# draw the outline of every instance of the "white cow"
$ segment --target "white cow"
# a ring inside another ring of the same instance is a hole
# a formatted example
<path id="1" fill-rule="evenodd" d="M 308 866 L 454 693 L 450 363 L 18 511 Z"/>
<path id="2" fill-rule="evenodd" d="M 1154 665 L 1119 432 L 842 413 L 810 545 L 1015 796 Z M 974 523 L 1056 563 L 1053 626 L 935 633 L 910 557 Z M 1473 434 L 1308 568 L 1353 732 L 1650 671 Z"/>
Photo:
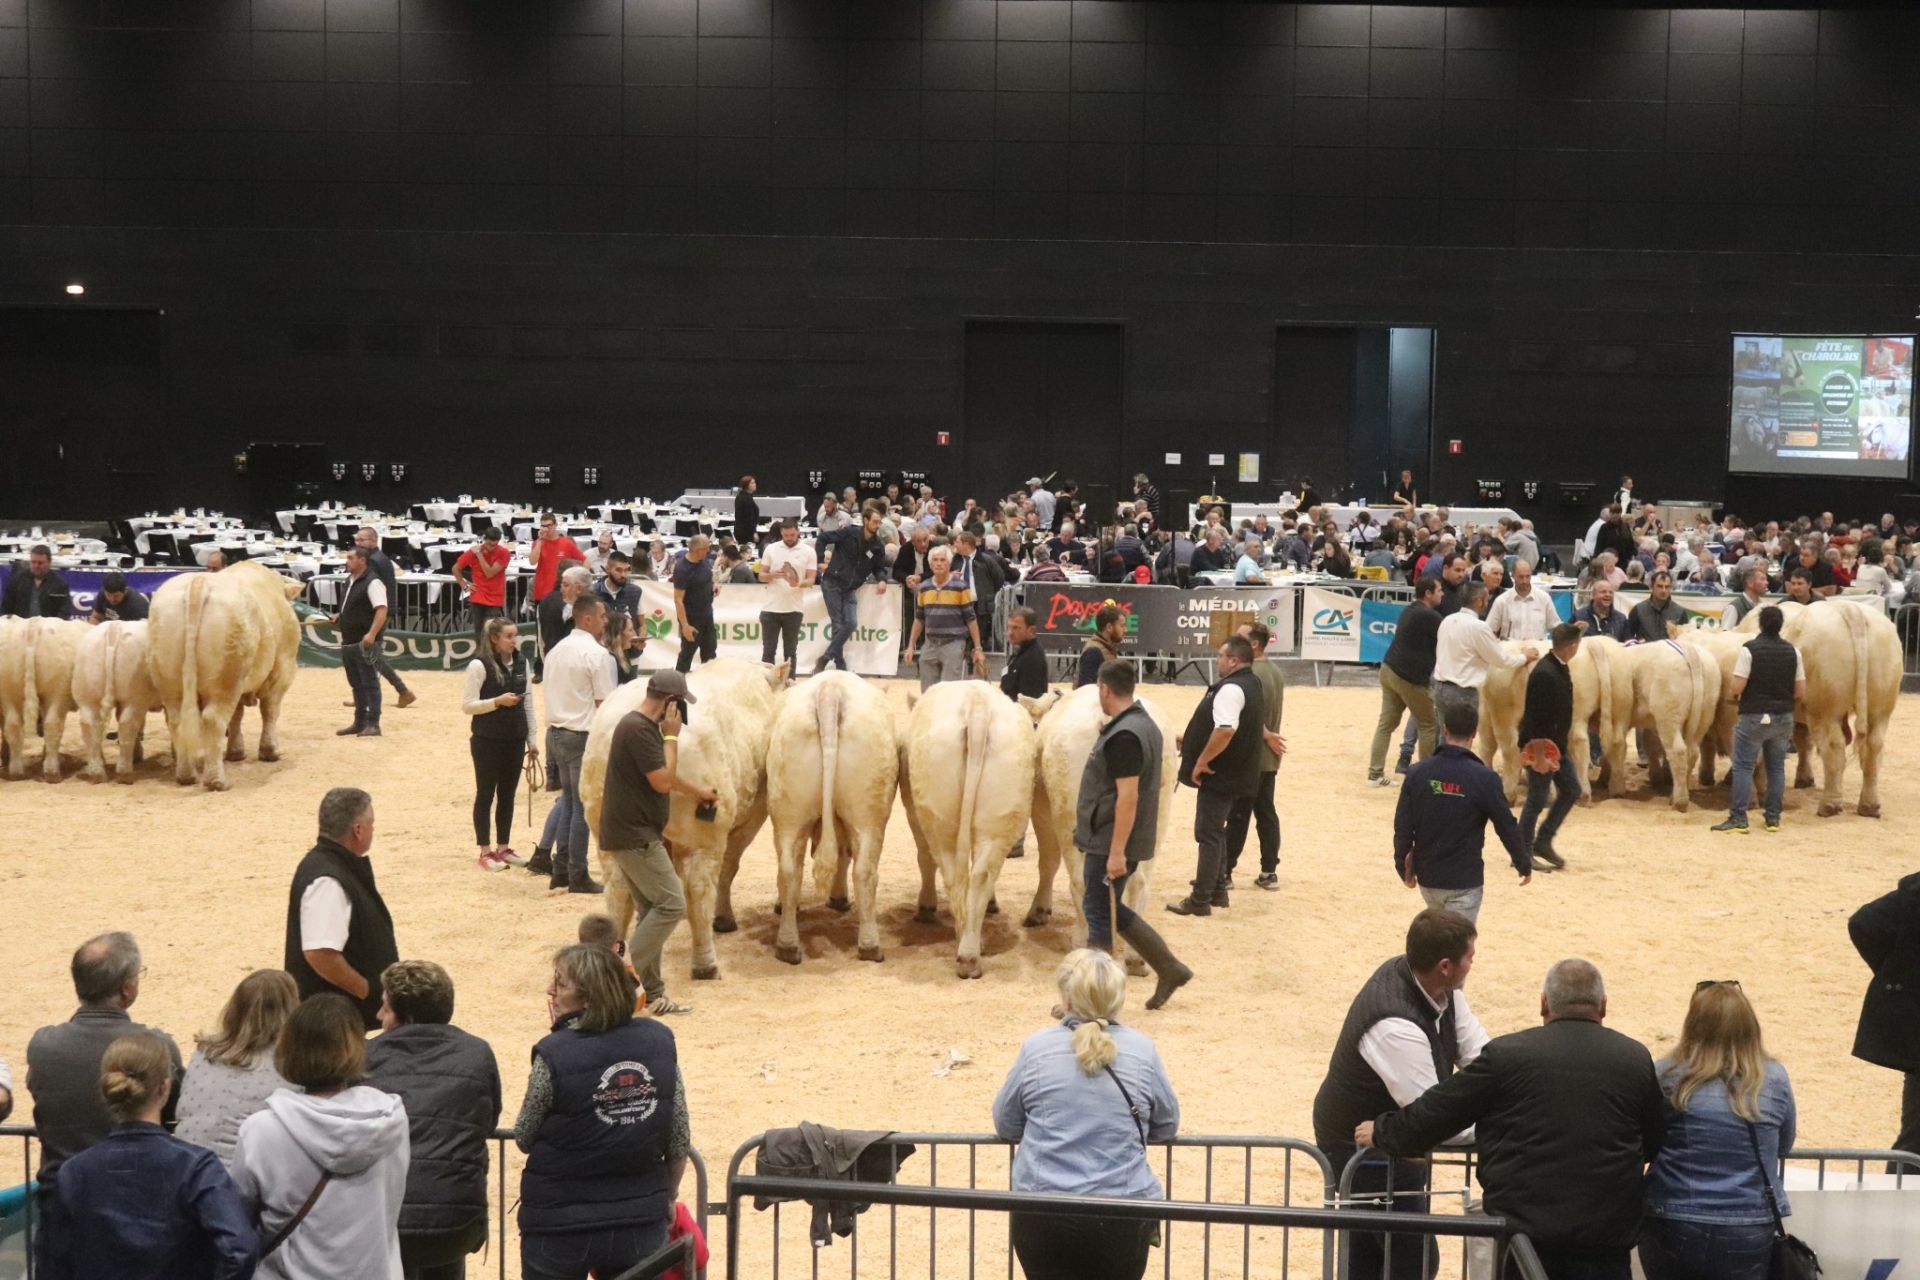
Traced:
<path id="1" fill-rule="evenodd" d="M 1539 657 L 1551 650 L 1548 641 L 1502 641 L 1502 648 L 1511 653 L 1523 653 L 1528 647 L 1536 651 L 1536 659 L 1513 666 L 1503 666 L 1489 670 L 1479 698 L 1479 727 L 1476 740 L 1476 751 L 1485 762 L 1499 769 L 1509 804 L 1524 800 L 1525 789 L 1519 752 L 1518 732 L 1525 705 L 1527 683 Z"/>
<path id="2" fill-rule="evenodd" d="M 1572 728 L 1569 735 L 1569 751 L 1580 787 L 1580 804 L 1591 804 L 1593 797 L 1590 733 L 1599 739 L 1605 755 L 1605 745 L 1618 737 L 1613 722 L 1617 709 L 1613 687 L 1614 669 L 1625 646 L 1608 636 L 1586 636 L 1568 668 L 1573 687 Z M 1612 796 L 1624 790 L 1624 771 L 1615 769 L 1616 758 L 1606 755 L 1601 776 Z"/>
<path id="3" fill-rule="evenodd" d="M 716 882 L 722 878 L 729 887 L 741 854 L 766 821 L 766 753 L 777 704 L 776 689 L 785 682 L 786 669 L 735 658 L 722 658 L 704 664 L 686 677 L 695 701 L 678 740 L 677 773 L 714 790 L 718 796 L 714 821 L 696 818 L 697 800 L 678 792 L 673 795 L 664 840 L 685 888 L 692 945 L 692 976 L 697 979 L 717 978 L 719 971 L 712 933 L 732 931 L 732 912 L 728 894 L 722 889 L 716 911 Z M 588 826 L 597 841 L 612 731 L 619 719 L 646 699 L 646 679 L 638 679 L 619 688 L 596 712 L 582 763 L 581 795 Z M 634 908 L 619 877 L 608 875 L 607 911 L 624 935 Z"/>
<path id="4" fill-rule="evenodd" d="M 1667 787 L 1673 808 L 1684 813 L 1690 806 L 1690 782 L 1699 764 L 1700 744 L 1716 715 L 1721 685 L 1720 670 L 1715 657 L 1686 634 L 1676 639 L 1623 646 L 1612 661 L 1613 714 L 1602 734 L 1602 749 L 1611 766 L 1610 792 L 1621 792 L 1630 729 L 1646 730 L 1649 784 L 1656 789 Z"/>
<path id="5" fill-rule="evenodd" d="M 1084 863 L 1073 841 L 1080 787 L 1087 760 L 1106 720 L 1099 703 L 1098 686 L 1088 685 L 1064 695 L 1054 694 L 1040 701 L 1037 773 L 1033 796 L 1032 823 L 1039 852 L 1037 891 L 1023 924 L 1035 928 L 1051 921 L 1056 870 L 1065 861 L 1074 911 L 1072 942 L 1075 947 L 1086 946 L 1088 930 L 1083 912 L 1078 909 L 1084 898 Z M 1165 850 L 1177 785 L 1177 755 L 1173 746 L 1178 729 L 1159 708 L 1142 696 L 1138 699 L 1160 731 L 1163 745 L 1156 850 Z M 1127 883 L 1125 902 L 1136 911 L 1147 894 L 1150 862 L 1140 864 Z"/>
<path id="6" fill-rule="evenodd" d="M 815 887 L 830 894 L 827 905 L 842 912 L 848 909 L 849 870 L 858 922 L 858 954 L 861 960 L 883 960 L 875 907 L 878 868 L 897 781 L 898 750 L 892 712 L 881 689 L 849 673 L 833 671 L 815 677 L 785 694 L 774 720 L 767 755 L 767 796 L 779 866 L 779 931 L 774 953 L 783 963 L 801 964 L 798 918 L 807 845 L 812 841 Z"/>
<path id="7" fill-rule="evenodd" d="M 304 588 L 254 561 L 243 561 L 219 572 L 179 574 L 153 594 L 149 623 L 149 666 L 172 736 L 176 780 L 183 786 L 199 782 L 210 790 L 228 790 L 224 763 L 245 760 L 242 719 L 245 706 L 256 701 L 261 711 L 260 761 L 277 761 L 277 724 L 282 703 L 297 673 L 299 624 L 290 603 Z M 219 750 L 223 733 L 227 741 L 224 758 Z"/>
<path id="8" fill-rule="evenodd" d="M 79 646 L 72 686 L 85 738 L 87 764 L 81 776 L 96 784 L 106 777 L 103 743 L 110 726 L 117 731 L 118 749 L 114 775 L 117 782 L 132 783 L 148 714 L 161 704 L 148 667 L 149 622 L 109 620 L 88 629 Z"/>
<path id="9" fill-rule="evenodd" d="M 61 778 L 60 748 L 68 715 L 73 708 L 72 680 L 75 655 L 88 625 L 82 621 L 35 617 L 30 619 L 6 619 L 7 629 L 0 632 L 0 717 L 9 758 L 8 774 L 17 781 L 26 774 L 25 746 L 29 736 L 43 735 L 42 781 L 56 784 Z"/>
<path id="10" fill-rule="evenodd" d="M 917 848 L 922 880 L 916 919 L 924 923 L 938 919 L 934 875 L 937 866 L 946 887 L 956 922 L 958 977 L 979 978 L 982 928 L 1005 857 L 1029 821 L 1036 769 L 1036 741 L 1031 713 L 983 681 L 937 683 L 919 698 L 911 714 L 901 756 L 900 790 Z"/>

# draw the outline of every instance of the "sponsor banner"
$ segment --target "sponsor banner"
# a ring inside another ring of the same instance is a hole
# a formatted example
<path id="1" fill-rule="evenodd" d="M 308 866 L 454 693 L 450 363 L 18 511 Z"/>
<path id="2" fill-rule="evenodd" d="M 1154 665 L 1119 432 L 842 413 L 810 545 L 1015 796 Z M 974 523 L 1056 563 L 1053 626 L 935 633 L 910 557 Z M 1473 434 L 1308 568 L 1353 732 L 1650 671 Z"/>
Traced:
<path id="1" fill-rule="evenodd" d="M 881 592 L 870 585 L 859 589 L 857 631 L 844 650 L 851 668 L 860 675 L 897 675 L 900 650 L 898 587 Z M 381 636 L 382 650 L 391 666 L 399 670 L 462 670 L 475 654 L 475 642 L 470 632 L 434 633 L 387 629 Z M 714 602 L 719 656 L 761 659 L 759 612 L 772 588 L 759 584 L 725 584 Z M 636 665 L 643 671 L 673 667 L 679 653 L 671 585 L 642 580 L 640 616 L 647 643 Z M 817 588 L 805 591 L 798 660 L 802 671 L 810 670 L 827 649 L 828 629 L 824 601 Z M 326 625 L 303 626 L 300 665 L 316 667 L 340 667 L 338 630 Z M 534 624 L 530 620 L 520 623 L 521 647 L 531 661 L 537 647 Z M 326 613 L 296 603 L 297 613 L 325 618 Z"/>
<path id="2" fill-rule="evenodd" d="M 1710 595 L 1676 592 L 1670 597 L 1686 610 L 1692 625 L 1700 629 L 1719 630 L 1721 614 L 1734 599 L 1732 594 Z M 1885 615 L 1886 610 L 1885 598 L 1874 594 L 1830 596 L 1825 603 L 1840 602 L 1866 608 Z M 1649 597 L 1645 592 L 1616 591 L 1616 608 L 1628 612 Z M 1559 599 L 1560 593 L 1555 593 L 1555 604 L 1562 607 L 1562 619 L 1571 618 L 1571 599 L 1564 603 Z M 1763 597 L 1763 604 L 1779 604 L 1789 602 L 1785 594 L 1771 594 Z"/>
<path id="3" fill-rule="evenodd" d="M 1920 1261 L 1920 1196 L 1909 1174 L 1904 1189 L 1896 1189 L 1894 1176 L 1881 1173 L 1849 1178 L 1847 1170 L 1834 1171 L 1830 1165 L 1823 1182 L 1812 1168 L 1788 1166 L 1785 1185 L 1793 1211 L 1787 1228 L 1816 1251 L 1824 1275 L 1881 1280 L 1908 1274 L 1900 1264 Z"/>
<path id="4" fill-rule="evenodd" d="M 1292 653 L 1298 588 L 1263 586 L 1182 589 L 1177 587 L 1128 584 L 1022 583 L 1018 588 L 1022 602 L 1038 614 L 1040 641 L 1051 652 L 1079 652 L 1092 635 L 1096 614 L 1108 603 L 1120 609 L 1127 624 L 1127 638 L 1121 652 L 1161 653 L 1200 658 L 1211 656 L 1216 648 L 1211 631 L 1212 616 L 1217 612 L 1247 613 L 1268 627 L 1272 637 L 1268 651 L 1270 656 L 1285 656 Z"/>
<path id="5" fill-rule="evenodd" d="M 104 568 L 71 568 L 56 570 L 67 583 L 72 595 L 73 616 L 85 618 L 90 612 L 101 581 L 112 570 Z M 177 574 L 201 571 L 175 568 L 137 568 L 120 571 L 130 587 L 150 597 L 167 581 Z M 16 566 L 0 562 L 0 592 L 4 592 L 8 579 Z M 24 559 L 17 563 L 17 571 L 26 573 Z"/>
<path id="6" fill-rule="evenodd" d="M 1398 620 L 1408 601 L 1366 599 L 1361 602 L 1359 660 L 1364 663 L 1379 663 L 1383 660 L 1396 632 Z"/>
<path id="7" fill-rule="evenodd" d="M 1305 587 L 1302 592 L 1300 637 L 1300 656 L 1304 659 L 1327 661 L 1359 661 L 1361 656 L 1361 601 L 1358 597 L 1317 587 Z"/>

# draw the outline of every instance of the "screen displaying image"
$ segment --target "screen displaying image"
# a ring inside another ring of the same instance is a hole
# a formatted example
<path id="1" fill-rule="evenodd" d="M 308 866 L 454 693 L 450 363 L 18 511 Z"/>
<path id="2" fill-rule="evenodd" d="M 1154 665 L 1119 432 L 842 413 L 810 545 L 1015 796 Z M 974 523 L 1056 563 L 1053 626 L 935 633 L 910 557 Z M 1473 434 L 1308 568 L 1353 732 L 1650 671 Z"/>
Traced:
<path id="1" fill-rule="evenodd" d="M 1752 473 L 1904 478 L 1909 474 L 1913 408 L 1914 340 L 1913 336 L 1755 335 L 1733 335 L 1729 471 Z"/>

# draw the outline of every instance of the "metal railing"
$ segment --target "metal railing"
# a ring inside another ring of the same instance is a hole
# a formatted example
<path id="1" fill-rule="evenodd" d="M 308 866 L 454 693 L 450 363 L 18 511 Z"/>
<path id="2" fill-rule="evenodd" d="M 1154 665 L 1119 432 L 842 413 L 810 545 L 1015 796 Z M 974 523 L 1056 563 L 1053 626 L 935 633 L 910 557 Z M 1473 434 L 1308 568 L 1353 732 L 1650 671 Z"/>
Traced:
<path id="1" fill-rule="evenodd" d="M 1282 1137 L 1224 1137 L 1195 1135 L 1151 1145 L 1150 1159 L 1168 1197 L 1199 1192 L 1200 1203 L 1242 1207 L 1325 1207 L 1334 1176 L 1330 1163 L 1313 1143 Z M 857 1277 L 863 1237 L 881 1236 L 885 1274 L 896 1278 L 907 1254 L 925 1246 L 927 1277 L 936 1276 L 941 1242 L 958 1231 L 966 1241 L 966 1275 L 977 1275 L 982 1251 L 1006 1250 L 1005 1275 L 1013 1277 L 1013 1257 L 1002 1223 L 980 1221 L 981 1205 L 929 1202 L 926 1220 L 902 1221 L 903 1201 L 889 1203 L 885 1225 L 864 1228 L 855 1217 L 845 1256 L 844 1275 Z M 919 1191 L 936 1194 L 951 1191 L 1010 1193 L 1014 1145 L 991 1134 L 893 1132 L 884 1141 L 920 1149 L 902 1164 L 896 1147 L 892 1186 L 899 1189 L 905 1175 Z M 746 1245 L 735 1184 L 745 1177 L 742 1165 L 763 1145 L 764 1133 L 744 1142 L 729 1162 L 725 1253 L 729 1277 L 738 1275 L 747 1250 L 755 1268 L 744 1275 L 778 1277 L 783 1253 L 796 1249 L 812 1255 L 809 1274 L 817 1279 L 824 1264 L 838 1274 L 844 1269 L 836 1259 L 825 1264 L 806 1236 L 806 1215 L 783 1214 L 775 1203 L 765 1238 Z M 1203 1225 L 1198 1233 L 1164 1227 L 1162 1275 L 1174 1276 L 1176 1251 L 1193 1257 L 1200 1270 L 1179 1274 L 1226 1275 L 1251 1275 L 1255 1225 L 1279 1225 L 1280 1277 L 1291 1275 L 1296 1251 L 1292 1225 L 1195 1219 Z M 1332 1236 L 1321 1233 L 1311 1271 L 1330 1276 L 1333 1254 Z M 941 1217 L 942 1210 L 964 1210 L 964 1221 Z M 858 1201 L 869 1202 L 871 1184 L 859 1184 Z M 1215 1226 L 1238 1225 L 1241 1231 L 1218 1235 Z M 846 1183 L 836 1183 L 839 1199 L 849 1198 Z"/>
<path id="2" fill-rule="evenodd" d="M 1813 1162 L 1816 1167 L 1816 1189 L 1825 1189 L 1829 1164 L 1845 1165 L 1852 1163 L 1856 1182 L 1867 1174 L 1867 1163 L 1882 1163 L 1887 1166 L 1885 1172 L 1894 1176 L 1894 1190 L 1906 1190 L 1905 1179 L 1912 1176 L 1915 1180 L 1914 1189 L 1920 1189 L 1920 1154 L 1893 1149 L 1815 1148 L 1797 1147 L 1781 1156 L 1781 1168 L 1796 1163 Z"/>
<path id="3" fill-rule="evenodd" d="M 1469 1213 L 1475 1197 L 1474 1171 L 1477 1148 L 1470 1144 L 1444 1144 L 1422 1159 L 1390 1159 L 1374 1149 L 1357 1149 L 1342 1168 L 1332 1204 L 1341 1209 L 1366 1209 L 1380 1205 L 1378 1212 L 1386 1213 L 1397 1201 L 1417 1197 L 1422 1201 L 1459 1196 L 1459 1213 Z M 1340 1235 L 1337 1275 L 1342 1280 L 1369 1280 L 1354 1271 L 1351 1259 L 1354 1232 Z M 1411 1164 L 1424 1164 L 1428 1171 L 1422 1187 L 1396 1189 L 1395 1176 L 1400 1167 Z M 1382 1187 L 1355 1190 L 1354 1184 L 1362 1169 L 1384 1169 L 1386 1179 Z M 1383 1237 L 1383 1275 L 1391 1274 L 1396 1232 Z M 1461 1276 L 1473 1274 L 1470 1256 L 1472 1240 L 1462 1239 Z M 1440 1185 L 1438 1173 L 1458 1171 L 1457 1185 Z"/>
<path id="4" fill-rule="evenodd" d="M 496 1128 L 489 1137 L 494 1146 L 492 1189 L 489 1201 L 489 1230 L 488 1249 L 493 1253 L 498 1280 L 508 1280 L 508 1179 L 510 1153 L 516 1168 L 520 1162 L 517 1149 L 511 1148 L 513 1129 Z M 694 1197 L 688 1202 L 703 1238 L 706 1234 L 710 1214 L 724 1212 L 724 1205 L 709 1205 L 709 1173 L 697 1148 L 688 1155 L 694 1182 Z M 21 1185 L 33 1182 L 37 1133 L 32 1125 L 0 1125 L 0 1141 L 13 1138 L 21 1139 Z M 621 1276 L 618 1280 L 644 1280 L 664 1274 L 680 1256 L 676 1243 L 663 1251 Z M 37 1225 L 30 1196 L 25 1237 L 26 1277 L 34 1277 L 33 1236 Z"/>

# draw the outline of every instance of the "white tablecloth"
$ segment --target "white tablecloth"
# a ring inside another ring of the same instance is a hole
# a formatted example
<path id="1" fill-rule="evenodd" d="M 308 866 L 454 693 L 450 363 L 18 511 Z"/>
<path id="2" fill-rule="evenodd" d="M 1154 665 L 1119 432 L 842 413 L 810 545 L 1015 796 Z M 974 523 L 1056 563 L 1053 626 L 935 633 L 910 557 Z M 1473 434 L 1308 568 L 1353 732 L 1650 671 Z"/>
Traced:
<path id="1" fill-rule="evenodd" d="M 734 497 L 731 491 L 723 494 L 715 491 L 689 491 L 678 500 L 678 505 L 693 510 L 710 511 L 730 518 L 734 512 Z M 805 515 L 805 499 L 797 496 L 776 496 L 755 494 L 756 503 L 762 519 L 782 519 L 790 516 L 797 518 Z"/>

